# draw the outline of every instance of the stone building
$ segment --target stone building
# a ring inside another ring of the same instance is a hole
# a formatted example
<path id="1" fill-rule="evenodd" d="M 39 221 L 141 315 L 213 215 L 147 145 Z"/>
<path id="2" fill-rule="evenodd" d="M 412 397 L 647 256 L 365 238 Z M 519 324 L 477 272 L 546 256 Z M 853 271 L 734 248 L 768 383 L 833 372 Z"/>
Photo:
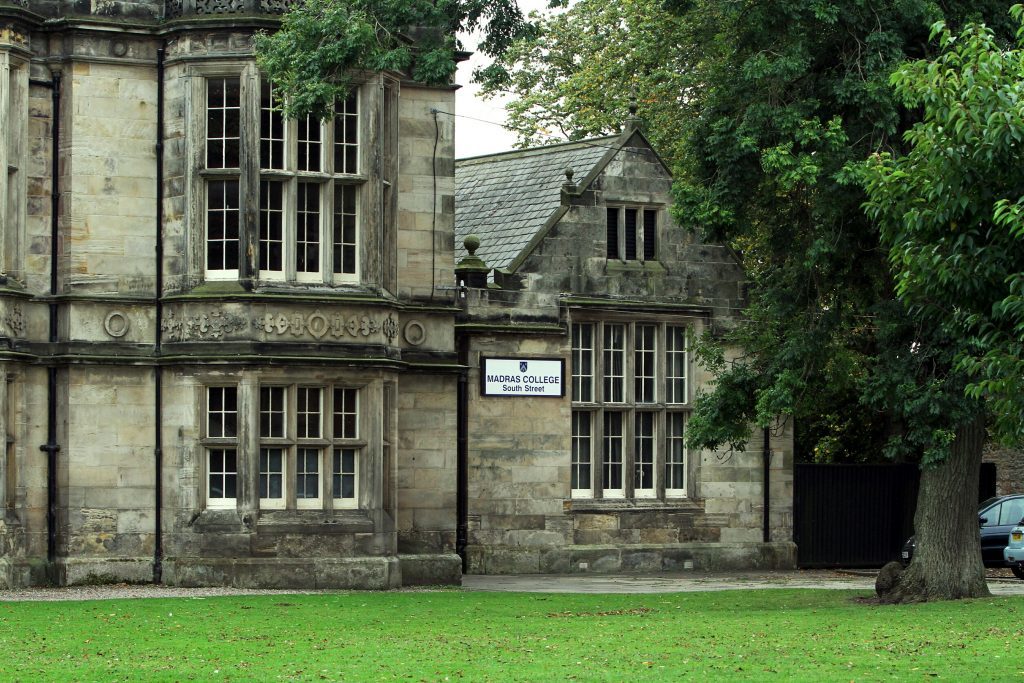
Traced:
<path id="1" fill-rule="evenodd" d="M 397 73 L 368 74 L 330 121 L 283 121 L 273 108 L 275 93 L 255 67 L 249 41 L 254 30 L 273 26 L 285 3 L 275 0 L 86 2 L 0 2 L 0 165 L 8 170 L 0 186 L 3 285 L 0 295 L 0 432 L 7 442 L 1 463 L 0 583 L 73 582 L 111 578 L 189 584 L 395 587 L 427 570 L 429 580 L 458 579 L 458 558 L 453 554 L 456 366 L 452 334 L 453 124 L 431 110 L 452 111 L 454 87 L 426 87 Z"/>
<path id="2" fill-rule="evenodd" d="M 706 380 L 686 352 L 684 337 L 728 320 L 741 300 L 739 272 L 721 248 L 698 246 L 669 223 L 666 173 L 639 134 L 551 151 L 552 166 L 543 187 L 528 177 L 506 176 L 504 194 L 538 200 L 514 222 L 507 216 L 466 225 L 481 236 L 499 288 L 455 286 L 453 121 L 454 87 L 427 87 L 398 73 L 367 74 L 330 121 L 283 121 L 274 109 L 276 93 L 255 68 L 249 41 L 254 31 L 275 26 L 282 0 L 150 0 L 73 3 L 56 0 L 0 0 L 0 200 L 0 431 L 6 450 L 0 461 L 0 585 L 122 580 L 194 585 L 383 587 L 459 580 L 464 553 L 470 571 L 571 571 L 663 566 L 793 563 L 789 531 L 791 451 L 785 436 L 772 440 L 770 543 L 762 541 L 761 452 L 686 454 L 679 441 L 694 389 Z M 573 369 L 572 382 L 594 390 L 552 398 L 491 398 L 477 389 L 480 355 L 555 359 Z M 598 438 L 619 444 L 619 464 L 599 455 Z M 582 178 L 560 190 L 562 168 L 570 161 Z M 604 381 L 629 395 L 611 407 Z M 483 179 L 485 159 L 463 164 Z M 510 231 L 506 239 L 487 232 L 484 224 Z"/>
<path id="3" fill-rule="evenodd" d="M 711 378 L 688 353 L 693 338 L 731 323 L 743 306 L 744 275 L 730 250 L 702 243 L 673 223 L 669 212 L 671 176 L 632 118 L 621 135 L 463 160 L 456 163 L 456 231 L 460 264 L 455 270 L 466 286 L 456 327 L 460 362 L 468 368 L 465 520 L 465 554 L 469 573 L 662 570 L 794 566 L 796 549 L 792 542 L 792 433 L 786 428 L 754 442 L 745 452 L 687 452 L 683 439 L 695 392 Z M 562 393 L 523 394 L 537 372 L 529 369 L 536 359 L 564 370 Z M 521 382 L 509 382 L 509 361 L 526 362 Z"/>

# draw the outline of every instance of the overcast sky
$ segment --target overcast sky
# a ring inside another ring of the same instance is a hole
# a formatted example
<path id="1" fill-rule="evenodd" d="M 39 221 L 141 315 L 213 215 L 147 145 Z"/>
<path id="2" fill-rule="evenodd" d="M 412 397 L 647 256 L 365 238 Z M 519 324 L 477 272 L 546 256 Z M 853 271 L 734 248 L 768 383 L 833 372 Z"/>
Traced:
<path id="1" fill-rule="evenodd" d="M 488 60 L 478 53 L 474 53 L 471 59 L 459 65 L 456 82 L 463 87 L 457 91 L 456 100 L 455 143 L 456 159 L 510 150 L 515 140 L 514 135 L 495 123 L 504 123 L 506 118 L 503 104 L 506 98 L 495 98 L 485 101 L 479 97 L 479 86 L 471 82 L 472 71 L 480 66 L 486 65 Z M 525 13 L 545 9 L 547 0 L 519 0 L 519 4 Z M 463 36 L 463 41 L 468 51 L 475 48 L 476 38 Z"/>

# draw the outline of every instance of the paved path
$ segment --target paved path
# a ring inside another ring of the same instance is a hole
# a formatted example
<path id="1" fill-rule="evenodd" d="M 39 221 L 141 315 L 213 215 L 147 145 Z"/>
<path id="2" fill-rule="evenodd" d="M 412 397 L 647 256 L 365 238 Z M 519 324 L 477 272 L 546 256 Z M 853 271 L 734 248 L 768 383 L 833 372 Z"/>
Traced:
<path id="1" fill-rule="evenodd" d="M 542 575 L 488 576 L 472 575 L 463 577 L 463 590 L 475 591 L 606 593 L 642 593 L 691 592 L 748 589 L 801 588 L 862 590 L 874 593 L 875 576 L 869 573 L 848 573 L 823 570 L 799 571 L 698 573 L 694 572 L 648 575 Z M 989 588 L 995 595 L 1024 595 L 1024 580 L 989 577 Z"/>
<path id="2" fill-rule="evenodd" d="M 655 593 L 712 591 L 746 589 L 802 588 L 857 590 L 874 593 L 874 575 L 868 572 L 841 572 L 826 570 L 804 570 L 799 571 L 726 572 L 716 573 L 688 572 L 683 573 L 596 575 L 570 575 L 464 576 L 462 590 L 475 591 L 601 593 Z M 116 585 L 0 590 L 0 601 L 83 600 L 137 598 L 175 598 L 182 597 L 198 599 L 228 595 L 323 593 L 339 592 L 328 590 L 252 590 L 229 588 L 181 588 L 162 586 L 120 584 Z M 1024 595 L 1024 581 L 1001 577 L 990 571 L 989 587 L 994 595 Z M 407 590 L 434 590 L 427 588 Z"/>

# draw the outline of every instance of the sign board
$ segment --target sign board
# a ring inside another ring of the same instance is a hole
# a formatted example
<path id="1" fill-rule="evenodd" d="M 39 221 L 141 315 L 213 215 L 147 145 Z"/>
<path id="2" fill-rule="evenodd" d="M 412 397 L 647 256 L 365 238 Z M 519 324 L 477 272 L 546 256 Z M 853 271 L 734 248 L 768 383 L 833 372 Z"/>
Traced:
<path id="1" fill-rule="evenodd" d="M 481 396 L 510 396 L 561 397 L 565 395 L 564 389 L 565 363 L 564 359 L 537 358 L 503 358 L 481 357 Z"/>

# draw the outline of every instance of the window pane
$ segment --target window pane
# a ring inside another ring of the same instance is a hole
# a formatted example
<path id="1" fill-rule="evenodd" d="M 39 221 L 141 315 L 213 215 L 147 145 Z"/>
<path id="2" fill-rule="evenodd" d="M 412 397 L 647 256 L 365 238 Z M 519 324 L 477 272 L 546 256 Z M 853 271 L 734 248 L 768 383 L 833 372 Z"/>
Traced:
<path id="1" fill-rule="evenodd" d="M 654 260 L 657 254 L 657 218 L 658 212 L 655 210 L 647 209 L 643 211 L 643 257 L 645 261 Z"/>
<path id="2" fill-rule="evenodd" d="M 207 387 L 207 437 L 212 438 L 233 438 L 237 436 L 237 389 L 233 387 Z"/>
<path id="3" fill-rule="evenodd" d="M 619 239 L 619 208 L 607 208 L 607 230 L 606 234 L 607 252 L 607 258 L 612 259 L 620 258 L 620 255 L 618 243 Z"/>
<path id="4" fill-rule="evenodd" d="M 336 184 L 334 190 L 333 243 L 334 252 L 333 272 L 337 274 L 356 274 L 357 233 L 356 197 L 357 186 Z"/>
<path id="5" fill-rule="evenodd" d="M 260 387 L 260 427 L 259 434 L 261 438 L 282 438 L 286 437 L 285 428 L 285 401 L 286 389 L 282 387 Z"/>
<path id="6" fill-rule="evenodd" d="M 207 80 L 207 168 L 239 168 L 240 92 L 239 79 L 218 77 Z"/>
<path id="7" fill-rule="evenodd" d="M 666 489 L 685 490 L 685 465 L 686 453 L 684 441 L 684 415 L 680 413 L 669 413 L 667 417 L 666 434 L 666 478 L 665 485 Z"/>
<path id="8" fill-rule="evenodd" d="M 357 466 L 356 449 L 335 449 L 333 455 L 332 496 L 337 499 L 354 499 L 356 486 Z"/>
<path id="9" fill-rule="evenodd" d="M 336 103 L 334 125 L 335 142 L 334 147 L 334 172 L 351 174 L 358 173 L 358 101 L 356 93 L 352 93 L 346 100 Z"/>
<path id="10" fill-rule="evenodd" d="M 624 401 L 625 367 L 625 326 L 620 324 L 605 324 L 604 329 L 604 349 L 603 353 L 604 371 L 604 398 L 605 402 L 620 403 Z"/>
<path id="11" fill-rule="evenodd" d="M 237 270 L 239 259 L 239 217 L 238 180 L 221 181 L 212 180 L 207 183 L 207 235 L 206 239 L 207 253 L 207 270 Z"/>
<path id="12" fill-rule="evenodd" d="M 623 490 L 623 426 L 622 413 L 612 412 L 604 412 L 603 462 L 603 488 L 607 491 Z"/>
<path id="13" fill-rule="evenodd" d="M 209 466 L 207 495 L 210 500 L 235 498 L 237 481 L 236 455 L 234 449 L 209 449 L 208 454 L 208 460 Z"/>
<path id="14" fill-rule="evenodd" d="M 357 438 L 358 394 L 358 389 L 336 388 L 334 392 L 334 412 L 333 427 L 335 439 L 352 439 Z"/>
<path id="15" fill-rule="evenodd" d="M 312 116 L 308 116 L 304 119 L 299 119 L 297 140 L 298 152 L 298 171 L 321 171 L 321 126 L 319 120 Z"/>
<path id="16" fill-rule="evenodd" d="M 284 183 L 271 181 L 260 181 L 260 231 L 259 270 L 266 272 L 283 271 L 284 237 L 284 216 L 283 203 Z"/>
<path id="17" fill-rule="evenodd" d="M 318 273 L 320 269 L 320 252 L 319 185 L 315 183 L 298 183 L 298 197 L 296 235 L 296 270 L 300 273 Z"/>
<path id="18" fill-rule="evenodd" d="M 284 136 L 284 119 L 280 111 L 275 111 L 279 104 L 272 85 L 268 82 L 262 82 L 261 87 L 260 116 L 260 169 L 285 169 Z"/>
<path id="19" fill-rule="evenodd" d="M 635 414 L 634 427 L 634 489 L 638 495 L 645 493 L 650 494 L 654 492 L 654 473 L 655 451 L 654 445 L 655 433 L 655 423 L 654 414 L 649 412 L 640 412 Z"/>
<path id="20" fill-rule="evenodd" d="M 666 366 L 667 402 L 672 403 L 687 403 L 686 388 L 686 328 L 682 326 L 668 326 L 666 330 Z"/>
<path id="21" fill-rule="evenodd" d="M 571 488 L 577 490 L 588 490 L 592 489 L 591 480 L 592 448 L 591 419 L 591 412 L 573 411 L 572 416 L 572 450 L 571 473 Z"/>
<path id="22" fill-rule="evenodd" d="M 298 438 L 321 438 L 321 388 L 299 387 L 297 391 L 297 424 Z"/>
<path id="23" fill-rule="evenodd" d="M 634 400 L 639 403 L 652 403 L 656 401 L 655 389 L 656 367 L 656 347 L 657 327 L 653 325 L 637 325 L 635 329 L 634 374 Z"/>
<path id="24" fill-rule="evenodd" d="M 283 499 L 284 454 L 282 448 L 260 448 L 259 497 L 263 499 Z"/>
<path id="25" fill-rule="evenodd" d="M 320 497 L 319 472 L 320 450 L 300 447 L 297 454 L 296 473 L 296 499 L 315 499 Z"/>
<path id="26" fill-rule="evenodd" d="M 572 327 L 572 401 L 589 402 L 593 401 L 593 381 L 594 371 L 593 367 L 594 357 L 593 345 L 594 341 L 594 325 L 587 323 L 575 323 Z"/>

